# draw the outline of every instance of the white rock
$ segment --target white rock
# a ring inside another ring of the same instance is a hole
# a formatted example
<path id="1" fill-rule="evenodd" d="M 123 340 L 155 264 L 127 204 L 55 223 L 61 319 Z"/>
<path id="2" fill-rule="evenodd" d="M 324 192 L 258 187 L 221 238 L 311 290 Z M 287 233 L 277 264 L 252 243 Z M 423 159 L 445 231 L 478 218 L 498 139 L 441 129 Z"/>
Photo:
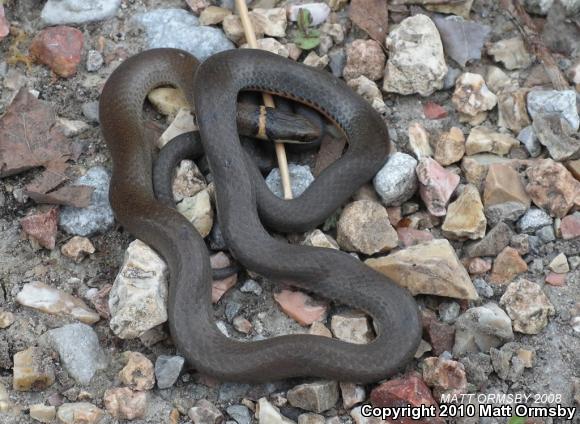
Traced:
<path id="1" fill-rule="evenodd" d="M 82 300 L 58 289 L 46 285 L 40 282 L 33 282 L 24 285 L 22 289 L 16 297 L 16 301 L 20 304 L 47 313 L 60 315 L 62 314 L 71 316 L 86 324 L 92 324 L 100 320 L 99 315 L 88 307 Z"/>
<path id="2" fill-rule="evenodd" d="M 268 51 L 286 58 L 288 58 L 290 53 L 287 47 L 283 44 L 273 38 L 262 38 L 257 40 L 257 49 Z M 250 48 L 249 44 L 246 43 L 242 45 L 241 44 L 240 48 Z"/>
<path id="3" fill-rule="evenodd" d="M 167 276 L 168 272 L 166 264 L 157 253 L 140 240 L 134 240 L 127 249 L 122 267 L 115 280 L 109 296 L 109 307 L 111 315 L 110 327 L 117 336 L 124 339 L 130 339 L 139 337 L 148 330 L 166 321 L 167 317 L 166 305 L 168 292 L 167 285 Z"/>
<path id="4" fill-rule="evenodd" d="M 487 49 L 488 53 L 492 56 L 496 62 L 500 62 L 509 70 L 522 69 L 526 68 L 532 64 L 532 57 L 528 52 L 522 38 L 518 36 L 512 38 L 501 40 L 490 45 Z"/>
<path id="5" fill-rule="evenodd" d="M 549 267 L 553 272 L 562 274 L 570 271 L 570 268 L 567 259 L 566 255 L 564 253 L 560 253 L 550 262 Z"/>
<path id="6" fill-rule="evenodd" d="M 354 312 L 349 313 L 333 314 L 331 321 L 331 328 L 334 336 L 341 340 L 352 343 L 359 344 L 368 344 L 373 338 L 374 334 L 368 319 L 364 313 Z"/>
<path id="7" fill-rule="evenodd" d="M 314 177 L 311 172 L 309 167 L 306 165 L 299 165 L 290 163 L 288 168 L 291 182 L 291 190 L 294 198 L 300 196 L 314 180 Z M 266 183 L 270 190 L 277 196 L 283 198 L 282 186 L 279 169 L 275 167 L 268 175 L 266 178 Z"/>
<path id="8" fill-rule="evenodd" d="M 533 90 L 528 93 L 527 98 L 527 105 L 530 116 L 534 119 L 539 114 L 556 114 L 567 120 L 571 127 L 577 132 L 580 125 L 580 119 L 576 103 L 576 92 L 572 90 L 565 90 L 561 91 L 553 90 Z"/>
<path id="9" fill-rule="evenodd" d="M 104 416 L 104 411 L 92 404 L 87 402 L 77 402 L 73 403 L 66 403 L 60 406 L 57 413 L 58 422 L 64 424 L 81 424 L 79 423 L 95 424 L 99 423 Z"/>
<path id="10" fill-rule="evenodd" d="M 207 189 L 204 189 L 192 197 L 184 198 L 177 206 L 177 210 L 191 222 L 202 237 L 206 237 L 210 232 L 213 225 L 213 220 L 214 216 L 209 193 Z"/>
<path id="11" fill-rule="evenodd" d="M 45 5 L 41 13 L 41 19 L 47 25 L 76 24 L 101 20 L 109 18 L 115 15 L 121 4 L 121 0 L 48 0 Z"/>
<path id="12" fill-rule="evenodd" d="M 385 71 L 383 90 L 387 92 L 394 92 L 405 95 L 417 93 L 423 96 L 427 96 L 442 88 L 448 68 L 445 62 L 443 48 L 440 36 L 434 23 L 426 15 L 418 14 L 402 21 L 398 27 L 391 31 L 387 37 L 386 42 L 390 54 Z"/>
<path id="13" fill-rule="evenodd" d="M 163 133 L 159 139 L 158 139 L 156 144 L 158 148 L 162 148 L 166 144 L 174 138 L 181 134 L 197 130 L 197 127 L 194 122 L 193 116 L 189 108 L 181 108 L 177 113 L 175 117 L 167 129 Z"/>
<path id="14" fill-rule="evenodd" d="M 294 421 L 287 418 L 281 414 L 279 409 L 268 402 L 267 398 L 259 398 L 257 408 L 257 413 L 256 413 L 259 424 L 294 424 Z"/>
<path id="15" fill-rule="evenodd" d="M 371 103 L 376 99 L 380 99 L 381 103 L 383 101 L 381 92 L 379 88 L 376 83 L 365 76 L 362 75 L 358 77 L 347 81 L 347 85 L 356 91 L 360 95 L 364 98 Z"/>
<path id="16" fill-rule="evenodd" d="M 484 80 L 480 75 L 472 73 L 464 73 L 456 80 L 455 90 L 452 99 L 454 105 L 459 112 L 472 116 L 477 116 L 479 113 L 493 109 L 497 103 L 497 96 L 489 90 Z"/>
<path id="17" fill-rule="evenodd" d="M 91 127 L 85 122 L 80 120 L 71 120 L 64 118 L 57 118 L 57 122 L 62 129 L 66 137 L 73 137 L 79 135 Z"/>
<path id="18" fill-rule="evenodd" d="M 397 152 L 390 156 L 388 160 L 374 178 L 373 182 L 375 189 L 386 206 L 398 206 L 411 198 L 414 194 L 418 186 L 418 182 L 415 170 L 418 163 L 413 157 L 404 153 Z"/>

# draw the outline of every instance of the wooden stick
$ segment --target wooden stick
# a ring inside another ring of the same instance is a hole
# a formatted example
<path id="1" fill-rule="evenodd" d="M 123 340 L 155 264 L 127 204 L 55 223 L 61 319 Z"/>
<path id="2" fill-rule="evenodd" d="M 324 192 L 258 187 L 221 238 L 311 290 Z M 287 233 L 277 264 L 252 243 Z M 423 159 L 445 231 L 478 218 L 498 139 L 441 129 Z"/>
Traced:
<path id="1" fill-rule="evenodd" d="M 549 49 L 545 46 L 534 22 L 527 13 L 519 0 L 501 0 L 502 10 L 507 13 L 522 35 L 527 46 L 537 57 L 543 65 L 546 72 L 553 86 L 557 90 L 564 90 L 569 88 L 568 82 L 560 70 Z"/>
<path id="2" fill-rule="evenodd" d="M 284 196 L 285 199 L 292 199 L 292 194 L 286 152 L 283 143 L 275 142 L 275 148 L 282 184 Z M 257 41 L 252 23 L 250 19 L 247 7 L 245 0 L 235 0 L 237 9 L 239 14 L 244 31 L 246 39 L 250 48 L 257 49 Z M 272 96 L 268 93 L 262 93 L 264 106 L 274 108 L 275 104 Z"/>

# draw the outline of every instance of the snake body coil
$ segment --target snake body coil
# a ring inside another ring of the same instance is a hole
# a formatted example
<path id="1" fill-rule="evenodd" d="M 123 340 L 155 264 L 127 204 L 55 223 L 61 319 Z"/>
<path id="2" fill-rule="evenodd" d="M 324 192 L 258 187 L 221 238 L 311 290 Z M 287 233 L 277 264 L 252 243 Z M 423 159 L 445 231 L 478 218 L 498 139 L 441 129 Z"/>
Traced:
<path id="1" fill-rule="evenodd" d="M 197 370 L 227 381 L 261 382 L 300 376 L 313 376 L 343 381 L 370 382 L 380 380 L 398 371 L 415 353 L 421 335 L 417 306 L 407 291 L 346 253 L 329 249 L 292 245 L 273 239 L 263 226 L 282 232 L 306 231 L 320 224 L 378 171 L 387 158 L 390 149 L 387 130 L 381 118 L 367 102 L 331 75 L 260 50 L 232 50 L 212 56 L 201 65 L 188 53 L 173 49 L 153 49 L 128 59 L 115 70 L 105 85 L 100 102 L 100 115 L 102 131 L 113 160 L 110 200 L 118 220 L 129 232 L 149 245 L 162 255 L 169 267 L 170 283 L 168 309 L 170 330 L 178 350 Z M 152 149 L 142 122 L 142 107 L 148 91 L 164 84 L 180 88 L 195 108 L 202 143 L 215 184 L 217 211 L 223 235 L 233 256 L 246 267 L 274 281 L 285 282 L 364 311 L 372 317 L 377 336 L 370 344 L 360 345 L 314 335 L 290 335 L 252 342 L 237 341 L 224 336 L 215 325 L 211 300 L 211 267 L 204 241 L 185 217 L 156 201 L 152 187 Z M 291 201 L 280 199 L 269 192 L 257 168 L 245 158 L 236 127 L 236 100 L 241 90 L 265 91 L 309 105 L 337 123 L 349 141 L 349 148 L 343 157 L 327 168 L 301 196 Z"/>

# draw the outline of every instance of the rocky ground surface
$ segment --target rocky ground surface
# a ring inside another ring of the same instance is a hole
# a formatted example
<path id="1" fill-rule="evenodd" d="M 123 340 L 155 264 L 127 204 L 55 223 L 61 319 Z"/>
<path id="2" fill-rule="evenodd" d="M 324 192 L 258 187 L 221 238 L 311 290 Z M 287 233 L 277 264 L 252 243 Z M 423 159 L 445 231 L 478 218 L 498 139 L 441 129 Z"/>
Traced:
<path id="1" fill-rule="evenodd" d="M 524 0 L 542 48 L 532 49 L 507 9 L 495 1 L 330 0 L 302 5 L 299 1 L 257 0 L 249 4 L 261 48 L 333 73 L 362 95 L 383 115 L 396 149 L 375 178 L 320 228 L 306 234 L 286 236 L 290 242 L 348 251 L 411 291 L 421 308 L 424 336 L 414 360 L 400 374 L 370 386 L 306 379 L 257 385 L 221 383 L 190 369 L 173 345 L 167 330 L 167 268 L 160 256 L 117 226 L 107 199 L 111 160 L 99 130 L 98 98 L 106 78 L 125 58 L 150 47 L 180 47 L 203 59 L 219 51 L 245 46 L 244 34 L 231 0 L 5 0 L 0 2 L 0 417 L 1 423 L 222 423 L 374 423 L 382 420 L 362 417 L 361 405 L 437 405 L 445 394 L 531 394 L 538 405 L 578 406 L 580 398 L 580 153 L 578 98 L 580 86 L 580 2 L 576 0 Z M 310 333 L 366 344 L 374 338 L 372 323 L 364 314 L 290 287 L 280 287 L 246 269 L 237 275 L 212 283 L 216 325 L 229 337 L 249 341 L 285 334 Z M 173 190 L 179 209 L 218 252 L 211 259 L 216 268 L 230 263 L 215 219 L 211 178 L 188 160 L 178 168 Z M 175 90 L 164 88 L 150 93 L 146 109 L 147 126 L 159 136 L 159 146 L 194 125 L 188 105 Z M 314 180 L 315 154 L 289 156 L 295 197 Z M 500 423 L 508 418 L 430 418 L 421 422 Z M 280 193 L 280 175 L 275 168 L 266 179 L 272 190 Z M 529 423 L 567 422 L 561 418 L 526 419 Z M 546 72 L 546 54 L 554 60 Z M 476 396 L 471 403 L 490 401 Z"/>

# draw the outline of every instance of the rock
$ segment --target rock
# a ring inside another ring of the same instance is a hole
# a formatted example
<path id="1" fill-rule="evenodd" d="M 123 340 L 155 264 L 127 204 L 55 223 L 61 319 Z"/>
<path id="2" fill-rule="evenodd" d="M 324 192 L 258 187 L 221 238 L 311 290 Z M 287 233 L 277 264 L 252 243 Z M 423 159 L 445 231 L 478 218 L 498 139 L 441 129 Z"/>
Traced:
<path id="1" fill-rule="evenodd" d="M 561 235 L 564 240 L 571 240 L 580 237 L 580 214 L 574 213 L 563 218 L 560 225 L 560 229 Z"/>
<path id="2" fill-rule="evenodd" d="M 215 25 L 221 23 L 225 17 L 232 14 L 231 10 L 225 8 L 214 6 L 209 6 L 202 11 L 199 17 L 199 23 L 204 26 L 209 25 Z M 285 16 L 284 19 L 285 22 Z"/>
<path id="3" fill-rule="evenodd" d="M 354 41 L 346 46 L 346 65 L 343 71 L 344 78 L 348 81 L 359 77 L 364 76 L 371 80 L 375 81 L 382 78 L 385 65 L 385 55 L 379 43 L 372 39 L 364 40 L 358 40 Z"/>
<path id="4" fill-rule="evenodd" d="M 155 374 L 157 381 L 157 386 L 161 389 L 166 389 L 172 387 L 177 380 L 182 370 L 185 361 L 183 357 L 179 356 L 174 356 L 160 355 L 155 362 Z"/>
<path id="5" fill-rule="evenodd" d="M 389 380 L 376 387 L 371 391 L 370 400 L 373 407 L 398 407 L 398 405 L 410 405 L 413 407 L 420 407 L 421 405 L 434 406 L 437 410 L 437 404 L 431 392 L 419 374 L 413 372 L 398 378 Z M 444 424 L 443 418 L 434 417 L 421 419 L 427 424 Z M 403 419 L 402 424 L 409 424 L 416 421 L 409 418 Z"/>
<path id="6" fill-rule="evenodd" d="M 527 126 L 520 131 L 517 138 L 525 147 L 531 157 L 535 157 L 539 156 L 542 150 L 542 146 L 537 137 L 534 131 L 533 126 Z"/>
<path id="7" fill-rule="evenodd" d="M 502 250 L 494 262 L 493 269 L 490 279 L 490 282 L 501 285 L 505 285 L 512 281 L 514 277 L 521 273 L 525 272 L 528 268 L 526 263 L 520 256 L 516 250 L 508 246 Z"/>
<path id="8" fill-rule="evenodd" d="M 377 192 L 386 206 L 396 206 L 400 205 L 411 198 L 414 194 L 417 188 L 417 178 L 415 174 L 415 169 L 417 165 L 417 161 L 412 156 L 398 152 L 391 155 L 385 164 L 375 176 L 373 180 L 374 187 Z"/>
<path id="9" fill-rule="evenodd" d="M 51 423 L 55 420 L 56 416 L 56 410 L 55 406 L 48 406 L 41 404 L 30 405 L 30 411 L 29 409 L 30 417 L 34 420 L 43 423 Z"/>
<path id="10" fill-rule="evenodd" d="M 87 236 L 108 230 L 114 224 L 114 215 L 109 202 L 108 197 L 110 177 L 107 172 L 103 167 L 97 166 L 88 170 L 86 174 L 75 181 L 75 185 L 83 185 L 94 187 L 91 197 L 91 204 L 86 208 L 77 208 L 70 206 L 66 206 L 62 207 L 59 219 L 59 226 L 68 233 L 74 235 Z"/>
<path id="11" fill-rule="evenodd" d="M 542 15 L 546 15 L 553 4 L 553 0 L 524 0 L 524 6 L 527 11 L 534 14 Z"/>
<path id="12" fill-rule="evenodd" d="M 346 342 L 358 344 L 367 344 L 374 338 L 374 334 L 367 317 L 363 312 L 347 312 L 333 315 L 331 321 L 331 328 L 335 337 Z"/>
<path id="13" fill-rule="evenodd" d="M 442 227 L 443 232 L 447 237 L 461 239 L 465 238 L 474 239 L 479 239 L 485 236 L 487 222 L 483 210 L 483 206 L 477 188 L 472 185 L 467 185 L 457 199 L 449 205 L 447 214 Z"/>
<path id="14" fill-rule="evenodd" d="M 532 64 L 533 57 L 528 52 L 521 37 L 517 36 L 512 38 L 501 40 L 492 44 L 487 47 L 488 54 L 491 55 L 496 62 L 501 62 L 507 70 L 524 69 L 528 67 Z"/>
<path id="15" fill-rule="evenodd" d="M 520 255 L 526 255 L 530 250 L 529 236 L 526 234 L 516 234 L 511 237 L 510 246 L 517 250 Z"/>
<path id="16" fill-rule="evenodd" d="M 14 323 L 15 319 L 15 315 L 11 312 L 0 309 L 0 329 L 5 329 L 9 327 Z"/>
<path id="17" fill-rule="evenodd" d="M 464 156 L 461 162 L 461 168 L 467 181 L 468 182 L 476 186 L 483 193 L 484 183 L 490 164 L 495 163 L 508 163 L 510 159 L 505 158 L 491 154 L 487 154 L 478 154 L 471 156 Z"/>
<path id="18" fill-rule="evenodd" d="M 190 160 L 182 160 L 176 170 L 175 178 L 174 178 L 172 186 L 174 201 L 179 202 L 185 198 L 194 196 L 201 191 L 207 188 L 207 185 L 202 173 L 194 162 Z"/>
<path id="19" fill-rule="evenodd" d="M 508 91 L 498 93 L 498 124 L 500 127 L 507 128 L 514 132 L 518 132 L 531 124 L 527 111 L 526 101 L 527 89 L 519 89 Z"/>
<path id="20" fill-rule="evenodd" d="M 303 413 L 305 414 L 300 414 L 298 417 L 298 424 L 325 424 L 326 420 L 324 416 L 318 414 L 308 413 Z"/>
<path id="21" fill-rule="evenodd" d="M 419 190 L 420 195 L 427 208 L 432 215 L 439 216 L 444 216 L 446 213 L 446 206 L 451 196 L 459 183 L 460 178 L 458 175 L 446 170 L 434 160 L 430 158 L 424 158 L 419 163 L 416 169 L 417 176 L 420 183 Z"/>
<path id="22" fill-rule="evenodd" d="M 41 391 L 51 386 L 55 381 L 54 367 L 50 358 L 45 356 L 40 348 L 35 347 L 31 347 L 25 350 L 14 353 L 13 364 L 13 378 L 12 382 L 14 390 L 21 391 Z"/>
<path id="23" fill-rule="evenodd" d="M 521 379 L 525 368 L 529 368 L 533 365 L 531 363 L 535 355 L 535 351 L 529 349 L 522 348 L 519 343 L 512 342 L 505 345 L 500 349 L 496 349 L 492 348 L 490 351 L 491 360 L 494 370 L 501 379 L 515 382 Z"/>
<path id="24" fill-rule="evenodd" d="M 109 307 L 111 315 L 110 327 L 117 336 L 124 339 L 137 338 L 150 329 L 166 321 L 167 317 L 166 303 L 168 294 L 167 283 L 167 266 L 160 256 L 140 240 L 135 240 L 129 246 L 126 251 L 123 264 L 113 284 L 109 297 Z"/>
<path id="25" fill-rule="evenodd" d="M 464 367 L 462 363 L 447 359 L 431 357 L 424 360 L 423 365 L 423 379 L 426 384 L 432 388 L 436 397 L 439 397 L 443 394 L 459 394 L 464 393 L 467 388 L 467 381 Z"/>
<path id="26" fill-rule="evenodd" d="M 8 21 L 5 16 L 5 11 L 3 5 L 0 5 L 0 41 L 10 34 L 10 26 Z"/>
<path id="27" fill-rule="evenodd" d="M 63 26 L 57 26 L 44 29 L 35 36 L 29 48 L 30 54 L 34 59 L 46 65 L 56 74 L 64 78 L 70 77 L 76 74 L 77 68 L 80 62 L 84 41 L 83 33 L 75 28 Z"/>
<path id="28" fill-rule="evenodd" d="M 156 141 L 156 146 L 161 149 L 164 146 L 171 140 L 181 134 L 197 130 L 197 127 L 194 122 L 190 107 L 186 108 L 183 108 L 178 111 L 175 117 L 169 126 Z M 179 171 L 182 165 L 180 164 L 176 176 L 177 181 L 179 181 Z M 184 160 L 181 163 L 193 163 L 192 161 Z M 203 188 L 205 188 L 205 180 L 204 182 Z M 197 192 L 191 194 L 192 197 Z M 174 191 L 174 199 L 176 194 Z M 190 197 L 184 195 L 182 197 Z M 183 165 L 189 167 L 189 165 Z M 174 180 L 174 185 L 176 181 Z"/>
<path id="29" fill-rule="evenodd" d="M 471 258 L 467 266 L 467 269 L 470 275 L 477 275 L 484 274 L 491 270 L 492 264 L 491 260 L 488 260 L 480 258 Z"/>
<path id="30" fill-rule="evenodd" d="M 197 402 L 195 406 L 188 411 L 188 415 L 194 424 L 220 424 L 225 420 L 222 414 L 213 403 L 205 399 L 202 399 Z"/>
<path id="31" fill-rule="evenodd" d="M 512 233 L 512 231 L 508 225 L 502 222 L 500 222 L 488 232 L 488 234 L 480 241 L 466 245 L 465 252 L 468 257 L 495 256 L 499 254 L 503 249 L 509 245 L 510 240 Z"/>
<path id="32" fill-rule="evenodd" d="M 433 20 L 440 34 L 442 41 L 445 53 L 459 65 L 465 67 L 466 63 L 472 61 L 479 61 L 481 58 L 481 51 L 485 41 L 488 37 L 491 31 L 490 27 L 477 22 L 459 18 L 455 16 L 444 17 L 439 15 L 434 15 Z M 470 17 L 468 11 L 466 18 Z M 464 3 L 470 3 L 469 1 Z"/>
<path id="33" fill-rule="evenodd" d="M 539 141 L 542 145 L 546 146 L 552 158 L 557 161 L 563 161 L 572 159 L 576 159 L 580 157 L 580 139 L 573 137 L 574 133 L 568 122 L 563 118 L 557 115 L 550 115 L 538 113 L 534 119 L 533 126 L 534 131 Z"/>
<path id="34" fill-rule="evenodd" d="M 339 395 L 337 382 L 333 381 L 320 380 L 315 382 L 302 384 L 295 387 L 288 391 L 287 396 L 289 402 L 292 406 L 317 413 L 323 412 L 335 406 L 338 400 Z"/>
<path id="35" fill-rule="evenodd" d="M 263 33 L 267 36 L 274 37 L 286 37 L 286 29 L 287 25 L 286 12 L 284 8 L 260 8 L 254 7 L 251 13 L 260 23 L 260 27 L 263 29 Z"/>
<path id="36" fill-rule="evenodd" d="M 87 102 L 85 103 L 81 106 L 82 112 L 84 116 L 89 122 L 98 123 L 99 123 L 99 106 L 98 101 L 90 101 L 92 102 Z"/>
<path id="37" fill-rule="evenodd" d="M 382 94 L 376 83 L 365 76 L 362 75 L 358 77 L 351 79 L 347 81 L 347 85 L 350 87 L 372 104 L 373 101 L 377 99 L 377 100 L 382 101 Z"/>
<path id="38" fill-rule="evenodd" d="M 470 13 L 474 0 L 466 0 L 459 3 L 446 2 L 440 3 L 432 3 L 426 2 L 425 7 L 428 10 L 434 11 L 439 13 L 456 15 L 464 18 L 465 19 L 469 18 Z"/>
<path id="39" fill-rule="evenodd" d="M 534 121 L 538 114 L 549 114 L 558 115 L 568 121 L 573 131 L 578 131 L 580 124 L 580 119 L 576 104 L 576 93 L 572 90 L 531 90 L 527 96 L 527 102 L 528 112 Z"/>
<path id="40" fill-rule="evenodd" d="M 172 87 L 159 87 L 152 90 L 147 94 L 147 98 L 158 113 L 174 118 L 181 109 L 190 109 L 190 106 L 182 91 Z"/>
<path id="41" fill-rule="evenodd" d="M 482 352 L 487 353 L 493 347 L 498 347 L 514 338 L 511 321 L 507 314 L 495 303 L 488 303 L 482 306 L 469 309 L 458 318 L 455 323 L 455 343 L 453 349 L 453 356 L 458 357 L 471 352 Z"/>
<path id="42" fill-rule="evenodd" d="M 531 201 L 525 190 L 518 174 L 512 167 L 502 164 L 492 164 L 489 167 L 485 183 L 484 194 L 483 198 L 485 206 L 486 215 L 493 224 L 502 221 L 513 222 L 522 216 L 530 206 Z"/>
<path id="43" fill-rule="evenodd" d="M 107 411 L 115 418 L 121 420 L 131 420 L 144 418 L 146 414 L 148 405 L 148 396 L 147 392 L 132 391 L 131 389 L 125 387 L 121 388 L 111 388 L 106 390 L 103 397 L 103 402 Z"/>
<path id="44" fill-rule="evenodd" d="M 71 120 L 60 117 L 57 120 L 58 126 L 63 130 L 65 137 L 74 137 L 83 133 L 91 127 L 85 122 L 81 120 Z"/>
<path id="45" fill-rule="evenodd" d="M 92 254 L 95 252 L 95 247 L 87 237 L 74 236 L 66 243 L 61 247 L 61 252 L 64 256 L 68 257 L 78 264 L 86 257 L 84 256 Z"/>
<path id="46" fill-rule="evenodd" d="M 412 122 L 409 126 L 408 131 L 409 141 L 409 145 L 411 150 L 414 154 L 416 158 L 420 160 L 424 157 L 429 157 L 433 156 L 433 152 L 429 143 L 429 137 L 427 132 L 421 124 L 417 122 Z"/>
<path id="47" fill-rule="evenodd" d="M 290 54 L 288 47 L 280 42 L 273 38 L 263 38 L 258 40 L 257 41 L 257 47 L 262 50 L 265 50 L 283 57 L 288 58 Z M 249 44 L 246 43 L 242 45 L 241 44 L 240 48 L 250 48 Z M 325 64 L 322 68 L 326 66 Z"/>
<path id="48" fill-rule="evenodd" d="M 519 145 L 519 141 L 509 135 L 496 132 L 488 128 L 480 126 L 477 126 L 472 129 L 466 141 L 466 154 L 470 156 L 479 153 L 489 152 L 497 155 L 504 156 L 508 154 L 511 149 Z"/>
<path id="49" fill-rule="evenodd" d="M 167 47 L 183 49 L 203 61 L 213 54 L 234 48 L 233 44 L 227 39 L 221 29 L 205 26 L 200 26 L 197 18 L 183 9 L 166 8 L 168 9 L 157 9 L 135 15 L 131 21 L 144 29 L 146 33 L 147 44 L 150 49 Z"/>
<path id="50" fill-rule="evenodd" d="M 433 353 L 436 355 L 440 355 L 445 352 L 449 352 L 452 350 L 455 336 L 455 330 L 452 326 L 436 321 L 434 318 L 427 327 L 427 337 L 432 347 Z"/>
<path id="51" fill-rule="evenodd" d="M 425 15 L 419 14 L 403 20 L 400 25 L 390 32 L 385 42 L 390 53 L 385 70 L 383 90 L 387 92 L 394 92 L 405 95 L 417 93 L 423 96 L 429 96 L 435 91 L 442 88 L 448 69 L 445 61 L 442 43 L 435 24 Z"/>
<path id="52" fill-rule="evenodd" d="M 330 236 L 324 233 L 320 229 L 316 229 L 307 234 L 302 244 L 306 246 L 310 246 L 328 248 L 332 249 L 339 250 L 339 246 L 337 242 Z M 242 291 L 244 291 L 243 288 L 242 286 Z"/>
<path id="53" fill-rule="evenodd" d="M 550 262 L 549 267 L 551 271 L 562 274 L 569 272 L 570 270 L 566 255 L 564 253 L 560 253 Z"/>
<path id="54" fill-rule="evenodd" d="M 67 315 L 87 324 L 92 324 L 100 320 L 99 315 L 88 307 L 83 301 L 67 293 L 39 282 L 33 282 L 24 285 L 22 289 L 16 297 L 16 301 L 20 304 L 47 313 L 59 315 Z"/>
<path id="55" fill-rule="evenodd" d="M 241 405 L 231 405 L 226 408 L 227 413 L 233 420 L 239 424 L 252 424 L 252 419 L 250 411 L 247 406 Z"/>
<path id="56" fill-rule="evenodd" d="M 350 409 L 354 406 L 365 401 L 366 395 L 364 386 L 359 385 L 352 383 L 344 383 L 339 383 L 343 402 L 343 407 L 346 409 Z"/>
<path id="57" fill-rule="evenodd" d="M 564 166 L 549 159 L 545 159 L 529 167 L 527 171 L 528 181 L 526 189 L 532 200 L 536 205 L 544 209 L 554 217 L 563 218 L 574 205 L 577 204 L 580 197 L 580 181 L 576 180 Z"/>
<path id="58" fill-rule="evenodd" d="M 59 353 L 60 360 L 69 375 L 79 383 L 85 385 L 89 384 L 95 373 L 99 370 L 105 369 L 107 365 L 106 357 L 100 346 L 97 335 L 89 325 L 80 324 L 71 324 L 51 330 L 46 333 L 48 344 Z"/>
<path id="59" fill-rule="evenodd" d="M 87 402 L 77 402 L 73 403 L 67 403 L 60 406 L 57 412 L 57 416 L 59 423 L 66 424 L 99 424 L 104 416 L 104 411 L 92 404 Z"/>
<path id="60" fill-rule="evenodd" d="M 252 331 L 253 327 L 250 321 L 245 318 L 241 316 L 236 316 L 232 321 L 232 323 L 236 331 L 237 331 L 244 334 L 248 334 Z"/>
<path id="61" fill-rule="evenodd" d="M 56 244 L 57 226 L 59 211 L 58 207 L 52 207 L 38 213 L 32 214 L 25 217 L 20 220 L 20 224 L 27 237 L 46 249 L 53 250 Z"/>
<path id="62" fill-rule="evenodd" d="M 329 61 L 328 55 L 318 56 L 315 51 L 311 51 L 306 57 L 303 62 L 305 65 L 319 69 L 323 69 L 328 65 Z"/>
<path id="63" fill-rule="evenodd" d="M 214 280 L 212 283 L 212 303 L 217 303 L 225 293 L 229 290 L 236 284 L 237 280 L 237 273 L 221 280 Z M 219 253 L 210 256 L 210 262 L 211 266 L 215 269 L 226 268 L 232 265 L 231 260 L 222 252 L 217 252 Z"/>
<path id="64" fill-rule="evenodd" d="M 483 112 L 493 109 L 497 103 L 497 96 L 489 90 L 484 80 L 480 75 L 471 73 L 464 73 L 460 75 L 455 84 L 455 90 L 452 99 L 454 106 L 460 113 L 474 117 Z"/>
<path id="65" fill-rule="evenodd" d="M 240 289 L 241 292 L 246 293 L 252 293 L 257 296 L 261 295 L 262 291 L 262 288 L 259 283 L 258 283 L 254 280 L 249 279 L 244 283 Z"/>
<path id="66" fill-rule="evenodd" d="M 541 332 L 548 323 L 548 317 L 554 315 L 555 311 L 554 307 L 539 285 L 523 279 L 509 285 L 500 300 L 500 304 L 505 307 L 506 311 L 513 321 L 513 330 L 526 334 L 537 334 Z"/>
<path id="67" fill-rule="evenodd" d="M 122 354 L 122 356 L 126 363 L 122 370 L 119 372 L 118 377 L 121 383 L 133 390 L 143 391 L 152 389 L 155 384 L 155 380 L 153 363 L 145 356 L 138 352 L 127 351 Z"/>
<path id="68" fill-rule="evenodd" d="M 309 3 L 293 5 L 289 6 L 288 11 L 288 15 L 290 20 L 296 22 L 298 19 L 299 10 L 303 8 L 306 9 L 310 12 L 312 19 L 311 25 L 315 26 L 319 25 L 325 21 L 328 17 L 330 13 L 330 7 L 326 4 L 322 2 L 315 3 Z"/>
<path id="69" fill-rule="evenodd" d="M 294 198 L 299 197 L 308 187 L 314 180 L 314 177 L 311 172 L 309 167 L 306 165 L 298 165 L 290 163 L 289 166 L 289 172 L 291 183 L 291 189 Z M 274 168 L 268 175 L 266 178 L 266 183 L 270 190 L 278 197 L 283 198 L 283 193 L 279 170 L 278 168 Z"/>
<path id="70" fill-rule="evenodd" d="M 418 230 L 411 228 L 402 227 L 397 229 L 397 233 L 399 240 L 403 247 L 407 247 L 411 246 L 427 241 L 433 240 L 433 236 L 429 231 Z"/>
<path id="71" fill-rule="evenodd" d="M 347 205 L 343 210 L 337 224 L 337 241 L 342 250 L 359 252 L 368 255 L 389 251 L 398 246 L 398 237 L 396 232 L 390 224 L 387 212 L 383 206 L 375 202 L 368 200 L 358 200 Z"/>
<path id="72" fill-rule="evenodd" d="M 344 68 L 346 65 L 346 53 L 344 48 L 340 47 L 334 47 L 328 52 L 329 62 L 329 66 L 331 71 L 334 76 L 338 78 L 342 77 Z"/>
<path id="73" fill-rule="evenodd" d="M 87 71 L 92 72 L 96 72 L 102 67 L 104 63 L 104 59 L 102 55 L 99 51 L 95 50 L 89 50 L 87 54 L 86 67 Z"/>
<path id="74" fill-rule="evenodd" d="M 552 224 L 552 219 L 547 213 L 540 209 L 532 207 L 521 217 L 517 223 L 518 231 L 524 233 L 529 234 L 533 234 L 541 228 Z"/>
<path id="75" fill-rule="evenodd" d="M 258 401 L 258 405 L 256 411 L 257 420 L 261 424 L 293 424 L 293 421 L 285 417 L 281 414 L 279 409 L 268 402 L 266 398 L 260 398 Z"/>
<path id="76" fill-rule="evenodd" d="M 301 325 L 306 326 L 312 324 L 313 322 L 323 320 L 326 315 L 328 307 L 326 304 L 320 302 L 316 302 L 308 295 L 300 291 L 283 290 L 279 293 L 275 293 L 274 298 L 284 312 Z"/>
<path id="77" fill-rule="evenodd" d="M 479 298 L 466 271 L 459 261 L 452 247 L 447 240 L 437 239 L 404 249 L 383 257 L 367 259 L 366 264 L 390 278 L 401 286 L 409 289 L 413 295 L 422 294 L 429 294 L 448 297 L 473 300 Z"/>
<path id="78" fill-rule="evenodd" d="M 177 204 L 177 210 L 191 222 L 201 236 L 204 238 L 209 235 L 210 232 L 213 225 L 214 215 L 208 190 L 204 189 L 192 197 L 187 197 Z"/>
<path id="79" fill-rule="evenodd" d="M 490 356 L 484 353 L 478 352 L 480 353 L 471 353 L 459 359 L 459 360 L 464 366 L 468 381 L 478 387 L 483 387 L 488 382 L 489 376 L 493 370 L 491 363 Z"/>
<path id="80" fill-rule="evenodd" d="M 536 234 L 539 238 L 539 239 L 545 243 L 548 243 L 556 240 L 554 229 L 550 226 L 546 226 L 537 231 Z"/>
<path id="81" fill-rule="evenodd" d="M 49 25 L 78 24 L 97 21 L 107 19 L 114 16 L 117 12 L 122 0 L 92 0 L 88 1 L 74 0 L 48 0 L 44 6 L 41 13 L 41 18 L 44 24 Z"/>
<path id="82" fill-rule="evenodd" d="M 442 106 L 432 101 L 428 101 L 423 104 L 423 112 L 426 118 L 432 120 L 436 120 L 446 118 L 448 115 L 447 110 Z"/>
<path id="83" fill-rule="evenodd" d="M 465 138 L 460 128 L 453 127 L 447 132 L 443 132 L 438 138 L 435 144 L 435 152 L 434 157 L 437 162 L 443 166 L 450 165 L 461 160 L 465 153 Z"/>

